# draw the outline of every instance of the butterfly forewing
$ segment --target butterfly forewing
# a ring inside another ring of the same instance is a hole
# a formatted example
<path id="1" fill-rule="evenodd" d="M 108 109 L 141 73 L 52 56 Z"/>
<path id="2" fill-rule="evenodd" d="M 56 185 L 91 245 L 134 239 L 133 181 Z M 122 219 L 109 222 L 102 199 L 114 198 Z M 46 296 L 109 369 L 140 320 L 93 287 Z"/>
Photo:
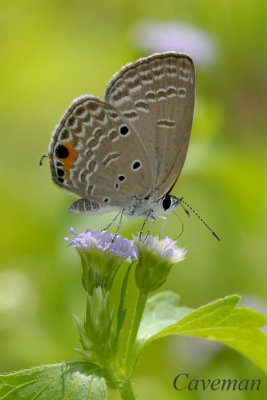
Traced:
<path id="1" fill-rule="evenodd" d="M 81 197 L 93 200 L 100 204 L 100 208 L 113 206 L 123 208 L 131 199 L 135 195 L 143 197 L 149 192 L 152 175 L 152 169 L 147 152 L 143 144 L 120 112 L 104 102 L 95 97 L 85 95 L 75 100 L 67 110 L 54 132 L 50 146 L 52 176 L 56 183 Z"/>
<path id="2" fill-rule="evenodd" d="M 195 79 L 193 63 L 189 56 L 172 52 L 170 53 L 157 54 L 140 60 L 123 68 L 109 83 L 105 95 L 105 100 L 124 116 L 146 149 L 152 164 L 153 175 L 151 182 L 150 193 L 156 198 L 160 198 L 171 189 L 178 178 L 184 163 L 189 142 L 193 116 Z"/>

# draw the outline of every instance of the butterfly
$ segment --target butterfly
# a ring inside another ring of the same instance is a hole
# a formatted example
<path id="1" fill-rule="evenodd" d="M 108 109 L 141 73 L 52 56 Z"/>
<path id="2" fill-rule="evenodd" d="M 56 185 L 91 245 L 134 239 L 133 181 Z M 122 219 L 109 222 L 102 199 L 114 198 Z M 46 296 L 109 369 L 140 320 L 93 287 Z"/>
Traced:
<path id="1" fill-rule="evenodd" d="M 107 84 L 103 100 L 91 95 L 83 95 L 75 99 L 66 110 L 53 132 L 49 148 L 50 167 L 53 181 L 61 187 L 81 197 L 68 208 L 70 212 L 86 214 L 97 214 L 109 211 L 119 210 L 128 215 L 155 220 L 163 214 L 173 211 L 183 200 L 171 195 L 170 192 L 179 177 L 184 164 L 189 143 L 193 118 L 195 91 L 195 73 L 192 59 L 187 54 L 172 52 L 165 52 L 142 58 L 123 67 Z"/>

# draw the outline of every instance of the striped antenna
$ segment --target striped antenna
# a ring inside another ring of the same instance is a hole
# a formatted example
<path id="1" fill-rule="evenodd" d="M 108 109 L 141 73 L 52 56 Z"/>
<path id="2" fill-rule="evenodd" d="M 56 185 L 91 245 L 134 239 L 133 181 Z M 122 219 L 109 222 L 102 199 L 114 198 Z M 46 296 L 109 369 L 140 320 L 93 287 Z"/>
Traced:
<path id="1" fill-rule="evenodd" d="M 187 202 L 182 199 L 184 198 L 178 198 L 174 197 L 177 199 L 177 203 L 180 203 L 187 215 L 190 216 L 190 215 L 189 211 L 183 206 L 185 205 L 192 211 L 205 226 L 215 237 L 218 241 L 222 240 L 220 238 L 211 228 L 200 216 Z"/>

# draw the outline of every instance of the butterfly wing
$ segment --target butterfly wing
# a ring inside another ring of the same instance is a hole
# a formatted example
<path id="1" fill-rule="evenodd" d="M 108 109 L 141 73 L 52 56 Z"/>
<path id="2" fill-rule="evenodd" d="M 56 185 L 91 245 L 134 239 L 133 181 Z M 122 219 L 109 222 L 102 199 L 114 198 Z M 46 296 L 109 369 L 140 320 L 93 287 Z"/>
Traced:
<path id="1" fill-rule="evenodd" d="M 103 212 L 114 208 L 123 208 L 136 196 L 144 197 L 149 192 L 152 170 L 146 150 L 133 131 L 128 125 L 123 116 L 111 106 L 95 97 L 85 95 L 75 100 L 68 108 L 56 127 L 52 137 L 49 150 L 51 171 L 54 182 L 60 186 L 90 201 L 76 203 L 72 211 L 81 212 L 84 206 L 84 212 L 94 213 Z"/>
<path id="2" fill-rule="evenodd" d="M 185 159 L 189 142 L 193 117 L 195 81 L 195 76 L 193 63 L 190 57 L 184 54 L 169 52 L 168 53 L 156 54 L 127 65 L 109 82 L 105 94 L 105 100 L 121 113 L 128 122 L 147 151 L 152 163 L 153 176 L 151 182 L 150 193 L 156 198 L 160 198 L 171 189 L 180 175 Z"/>

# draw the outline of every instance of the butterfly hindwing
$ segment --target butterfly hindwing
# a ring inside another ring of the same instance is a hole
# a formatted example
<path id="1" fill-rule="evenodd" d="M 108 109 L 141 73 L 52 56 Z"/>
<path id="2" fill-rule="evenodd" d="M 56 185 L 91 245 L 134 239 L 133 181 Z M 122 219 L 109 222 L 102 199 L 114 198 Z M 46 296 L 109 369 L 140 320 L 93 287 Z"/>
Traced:
<path id="1" fill-rule="evenodd" d="M 53 180 L 62 187 L 84 198 L 90 199 L 98 203 L 101 209 L 114 206 L 120 208 L 124 206 L 134 195 L 143 196 L 149 191 L 152 171 L 147 152 L 133 130 L 124 119 L 120 113 L 111 106 L 95 97 L 85 95 L 75 100 L 67 110 L 56 127 L 50 145 L 50 161 Z"/>

